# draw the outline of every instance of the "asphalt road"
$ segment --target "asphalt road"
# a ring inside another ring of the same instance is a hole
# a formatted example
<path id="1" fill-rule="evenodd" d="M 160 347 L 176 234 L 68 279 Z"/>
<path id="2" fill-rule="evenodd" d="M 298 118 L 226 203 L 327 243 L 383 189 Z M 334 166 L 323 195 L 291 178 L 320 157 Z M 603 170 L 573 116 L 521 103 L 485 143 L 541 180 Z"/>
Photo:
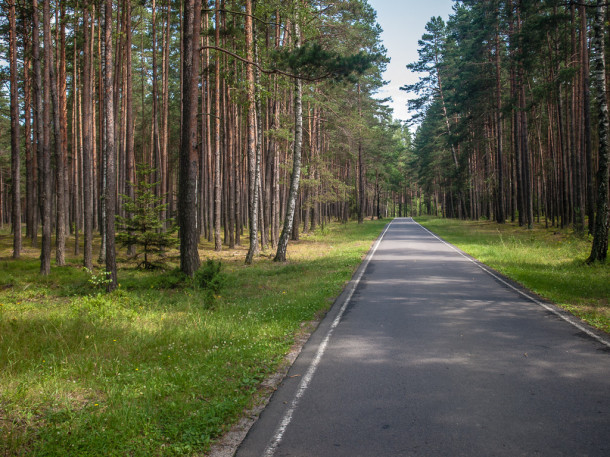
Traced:
<path id="1" fill-rule="evenodd" d="M 610 342 L 594 338 L 560 317 L 553 307 L 546 308 L 528 298 L 511 285 L 485 272 L 478 264 L 435 237 L 409 218 L 394 220 L 341 297 L 312 336 L 285 379 L 238 450 L 236 456 L 380 457 L 388 456 L 610 456 Z"/>

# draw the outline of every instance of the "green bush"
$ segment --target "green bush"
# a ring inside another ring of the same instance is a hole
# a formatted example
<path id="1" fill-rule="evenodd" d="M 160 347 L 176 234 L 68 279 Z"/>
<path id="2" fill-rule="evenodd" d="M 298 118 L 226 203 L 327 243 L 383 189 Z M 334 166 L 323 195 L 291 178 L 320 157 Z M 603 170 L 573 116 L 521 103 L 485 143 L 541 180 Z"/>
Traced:
<path id="1" fill-rule="evenodd" d="M 209 259 L 195 272 L 193 280 L 195 287 L 209 292 L 210 296 L 218 295 L 226 284 L 227 277 L 222 271 L 222 264 L 220 261 L 216 261 Z"/>

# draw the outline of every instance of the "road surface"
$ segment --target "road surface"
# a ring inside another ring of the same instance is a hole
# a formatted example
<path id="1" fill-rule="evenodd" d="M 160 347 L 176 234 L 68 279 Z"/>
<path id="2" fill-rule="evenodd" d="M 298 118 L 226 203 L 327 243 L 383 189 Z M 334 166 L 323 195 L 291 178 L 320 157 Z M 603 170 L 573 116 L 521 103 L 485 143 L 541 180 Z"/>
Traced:
<path id="1" fill-rule="evenodd" d="M 400 218 L 390 224 L 340 298 L 307 343 L 290 372 L 237 451 L 236 456 L 348 457 L 449 456 L 610 456 L 610 341 L 583 325 L 575 327 L 553 307 L 527 297 L 518 287 L 502 278 L 492 276 L 477 263 L 408 218 Z"/>

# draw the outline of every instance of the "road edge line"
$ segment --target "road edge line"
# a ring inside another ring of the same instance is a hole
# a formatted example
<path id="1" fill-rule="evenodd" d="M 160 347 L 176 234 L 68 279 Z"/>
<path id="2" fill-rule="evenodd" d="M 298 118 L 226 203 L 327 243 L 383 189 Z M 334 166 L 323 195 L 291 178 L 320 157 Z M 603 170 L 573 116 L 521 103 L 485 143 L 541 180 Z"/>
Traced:
<path id="1" fill-rule="evenodd" d="M 355 280 L 351 283 L 351 288 L 338 313 L 327 332 L 305 374 L 302 379 L 292 400 L 281 421 L 275 430 L 272 438 L 263 453 L 263 457 L 273 457 L 278 447 L 282 440 L 284 434 L 301 399 L 308 387 L 316 371 L 328 345 L 331 336 L 341 319 L 350 302 L 353 295 L 370 262 L 386 233 L 394 221 L 393 219 L 386 226 L 382 234 L 378 237 L 363 263 L 359 271 Z"/>
<path id="2" fill-rule="evenodd" d="M 580 322 L 575 322 L 576 317 L 570 315 L 566 315 L 553 307 L 544 303 L 511 284 L 485 267 L 481 262 L 471 257 L 458 248 L 447 242 L 413 219 L 414 222 L 435 238 L 455 251 L 463 257 L 494 278 L 527 299 L 552 313 L 607 347 L 610 348 L 610 341 L 583 326 Z"/>

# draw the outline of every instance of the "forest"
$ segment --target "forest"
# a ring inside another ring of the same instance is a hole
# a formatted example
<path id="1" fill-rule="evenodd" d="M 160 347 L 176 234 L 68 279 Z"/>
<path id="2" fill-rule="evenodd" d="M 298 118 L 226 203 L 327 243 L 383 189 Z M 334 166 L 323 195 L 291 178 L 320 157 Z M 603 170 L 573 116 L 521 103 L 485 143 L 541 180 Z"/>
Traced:
<path id="1" fill-rule="evenodd" d="M 587 233 L 594 237 L 589 262 L 606 259 L 608 246 L 608 74 L 606 70 L 608 17 L 606 1 L 582 2 L 558 0 L 532 1 L 466 1 L 455 2 L 453 13 L 446 23 L 439 16 L 430 20 L 419 44 L 419 60 L 407 66 L 413 71 L 421 73 L 419 82 L 402 87 L 417 96 L 410 103 L 419 126 L 413 144 L 409 183 L 414 181 L 425 197 L 425 212 L 449 217 L 494 220 L 500 223 L 510 220 L 530 229 L 535 222 L 554 227 L 568 227 L 583 235 Z"/>
<path id="2" fill-rule="evenodd" d="M 273 247 L 276 260 L 285 260 L 288 241 L 329 221 L 426 214 L 467 219 L 512 220 L 527 229 L 535 222 L 570 228 L 593 237 L 590 262 L 607 258 L 608 228 L 607 11 L 604 1 L 456 1 L 448 22 L 432 17 L 419 44 L 419 60 L 406 67 L 422 75 L 418 83 L 402 87 L 416 97 L 409 102 L 415 115 L 409 124 L 393 120 L 391 110 L 375 95 L 383 85 L 382 72 L 388 62 L 375 12 L 366 0 L 266 1 L 208 0 L 3 0 L 0 132 L 0 226 L 11 226 L 14 258 L 19 258 L 23 242 L 40 248 L 40 274 L 48 275 L 54 253 L 56 266 L 64 265 L 66 248 L 75 250 L 89 270 L 96 255 L 110 276 L 109 289 L 116 288 L 116 255 L 134 259 L 142 245 L 157 253 L 179 243 L 181 270 L 191 277 L 200 265 L 199 239 L 212 241 L 216 251 L 248 243 L 247 263 L 253 262 L 262 248 Z M 101 236 L 99 252 L 93 252 L 93 236 Z"/>
<path id="3" fill-rule="evenodd" d="M 411 120 L 397 120 L 380 94 L 389 58 L 375 10 L 364 0 L 0 0 L 0 454 L 37 456 L 205 456 L 240 420 L 257 416 L 305 342 L 351 281 L 373 244 L 394 217 L 414 216 L 419 224 L 491 268 L 603 332 L 610 333 L 608 241 L 608 98 L 609 19 L 606 0 L 458 0 L 447 20 L 432 16 L 419 43 L 404 43 L 419 50 L 419 58 L 404 69 L 419 74 L 419 81 L 402 86 L 410 98 Z M 495 312 L 493 320 L 512 325 L 512 302 L 496 314 L 495 307 L 459 292 L 458 306 Z M 450 263 L 443 255 L 441 271 L 423 286 L 432 290 L 440 283 L 454 285 Z M 389 281 L 409 299 L 408 276 L 427 260 L 399 267 L 405 281 Z M 441 325 L 456 317 L 442 301 L 438 300 Z M 520 350 L 508 355 L 526 363 L 538 363 Z M 369 304 L 381 315 L 377 300 Z"/>
<path id="4" fill-rule="evenodd" d="M 387 61 L 372 7 L 362 0 L 298 2 L 261 1 L 89 0 L 2 1 L 3 64 L 0 163 L 0 225 L 10 225 L 14 239 L 13 257 L 19 258 L 22 242 L 41 247 L 41 275 L 49 274 L 53 253 L 57 267 L 64 264 L 66 248 L 82 254 L 83 265 L 91 270 L 96 255 L 111 277 L 110 289 L 116 287 L 116 255 L 135 256 L 139 232 L 160 250 L 170 245 L 179 226 L 181 270 L 192 277 L 200 263 L 197 244 L 202 237 L 213 242 L 215 251 L 249 242 L 246 263 L 252 262 L 263 246 L 277 249 L 276 260 L 285 260 L 288 241 L 331 220 L 387 215 L 404 185 L 404 161 L 410 136 L 407 128 L 392 120 L 390 111 L 373 95 L 384 84 L 380 76 Z M 93 252 L 93 237 L 101 235 L 100 252 Z"/>

